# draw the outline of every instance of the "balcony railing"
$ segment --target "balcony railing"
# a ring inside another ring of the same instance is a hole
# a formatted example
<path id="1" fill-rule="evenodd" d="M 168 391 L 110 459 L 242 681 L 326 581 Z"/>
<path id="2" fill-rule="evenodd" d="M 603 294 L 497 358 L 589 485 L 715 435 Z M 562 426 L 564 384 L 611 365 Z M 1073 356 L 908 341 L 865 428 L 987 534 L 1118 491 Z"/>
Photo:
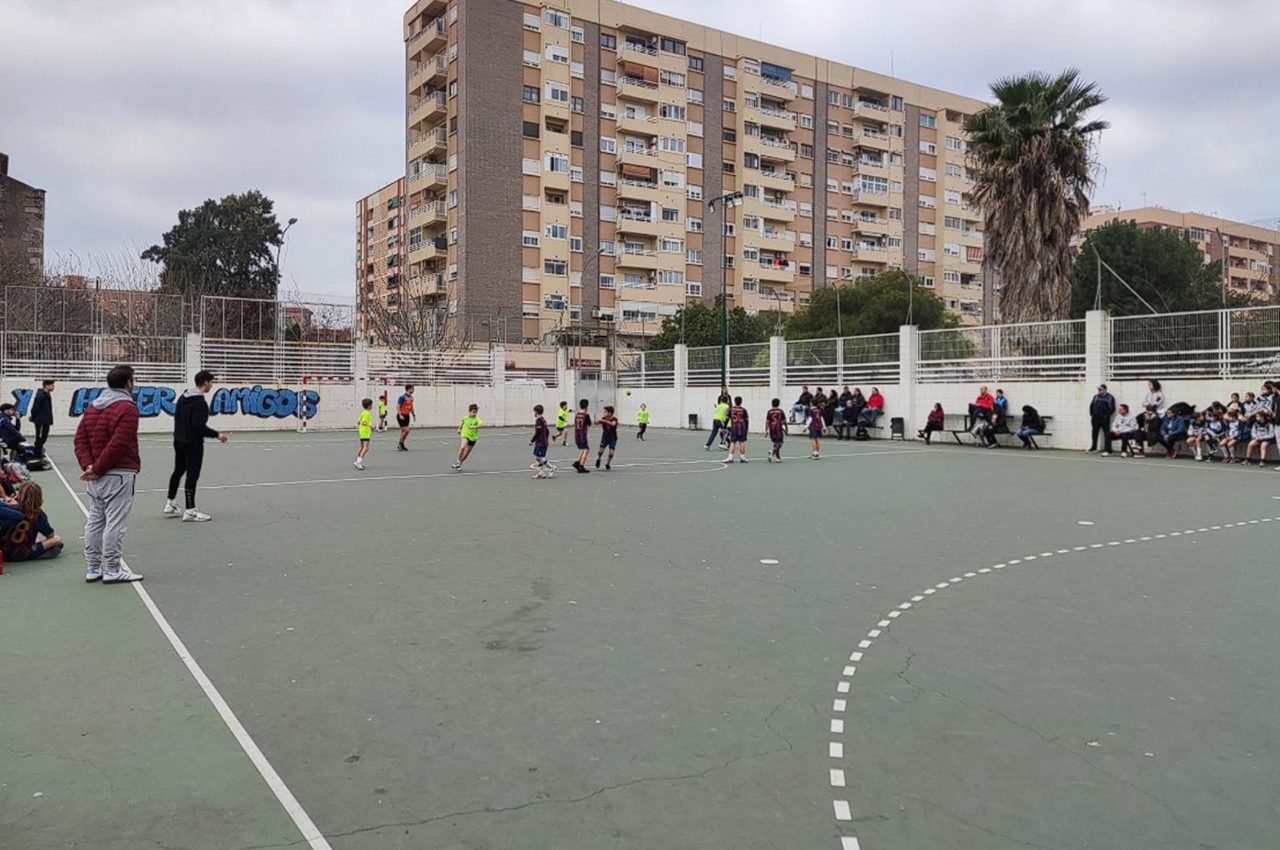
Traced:
<path id="1" fill-rule="evenodd" d="M 623 250 L 615 256 L 621 257 L 624 256 L 633 256 L 656 257 L 658 252 L 654 249 L 624 246 Z"/>
<path id="2" fill-rule="evenodd" d="M 654 221 L 653 217 L 650 213 L 635 211 L 624 209 L 618 210 L 618 218 L 621 220 L 632 221 L 644 223 L 651 223 Z"/>
<path id="3" fill-rule="evenodd" d="M 629 51 L 651 56 L 658 56 L 658 51 L 655 47 L 628 42 L 624 42 L 622 46 L 624 51 Z"/>
<path id="4" fill-rule="evenodd" d="M 623 76 L 618 76 L 616 84 L 618 88 L 628 87 L 632 87 L 650 90 L 658 90 L 658 83 L 638 78 Z"/>
<path id="5" fill-rule="evenodd" d="M 424 38 L 432 39 L 436 37 L 447 36 L 447 23 L 442 16 L 436 19 L 430 23 L 420 31 L 409 38 L 407 45 L 412 46 Z"/>
<path id="6" fill-rule="evenodd" d="M 439 128 L 419 135 L 411 139 L 409 143 L 409 151 L 412 152 L 422 147 L 431 147 L 447 145 L 447 134 L 444 128 Z"/>
<path id="7" fill-rule="evenodd" d="M 788 120 L 794 121 L 797 117 L 796 113 L 787 110 L 779 109 L 775 107 L 763 105 L 759 105 L 754 108 L 764 114 Z"/>
<path id="8" fill-rule="evenodd" d="M 787 91 L 790 95 L 794 96 L 797 90 L 796 84 L 792 81 L 761 75 L 760 79 L 766 85 L 775 88 Z"/>
<path id="9" fill-rule="evenodd" d="M 794 212 L 797 206 L 795 201 L 781 201 L 770 198 L 762 198 L 761 202 L 764 207 L 774 209 L 784 209 Z"/>
<path id="10" fill-rule="evenodd" d="M 621 185 L 631 187 L 656 190 L 660 188 L 658 183 L 651 181 L 646 181 L 630 178 L 620 178 L 618 182 Z"/>
<path id="11" fill-rule="evenodd" d="M 417 172 L 411 172 L 409 176 L 409 182 L 412 184 L 424 179 L 431 180 L 443 180 L 447 178 L 447 168 L 445 164 L 441 163 L 436 164 L 432 163 L 428 163 L 423 165 Z"/>
<path id="12" fill-rule="evenodd" d="M 783 148 L 793 150 L 793 144 L 788 140 L 784 138 L 778 138 L 761 135 L 758 140 L 764 145 L 777 148 Z"/>
<path id="13" fill-rule="evenodd" d="M 760 177 L 765 178 L 779 180 L 794 184 L 794 177 L 789 173 L 777 171 L 766 171 L 760 170 Z"/>
<path id="14" fill-rule="evenodd" d="M 423 216 L 432 217 L 444 217 L 446 214 L 446 206 L 443 200 L 428 202 L 416 205 L 410 208 L 409 213 L 409 220 L 412 221 Z"/>

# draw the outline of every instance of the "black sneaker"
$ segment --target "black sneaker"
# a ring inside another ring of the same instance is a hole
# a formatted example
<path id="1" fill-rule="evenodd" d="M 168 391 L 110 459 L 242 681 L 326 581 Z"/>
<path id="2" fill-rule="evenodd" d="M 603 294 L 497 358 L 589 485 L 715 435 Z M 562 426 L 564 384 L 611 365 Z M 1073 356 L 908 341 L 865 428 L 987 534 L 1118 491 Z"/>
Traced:
<path id="1" fill-rule="evenodd" d="M 595 461 L 595 466 L 598 470 L 599 469 L 601 465 L 601 458 L 598 456 Z"/>
<path id="2" fill-rule="evenodd" d="M 611 468 L 611 463 L 606 463 L 605 466 L 605 470 L 610 472 Z"/>

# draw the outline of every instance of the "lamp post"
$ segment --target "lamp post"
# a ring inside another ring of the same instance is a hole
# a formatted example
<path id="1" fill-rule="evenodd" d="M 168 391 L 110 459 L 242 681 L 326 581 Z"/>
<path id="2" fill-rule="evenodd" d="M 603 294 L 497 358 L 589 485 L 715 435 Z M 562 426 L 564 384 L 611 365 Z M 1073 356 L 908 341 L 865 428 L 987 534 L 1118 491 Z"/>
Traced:
<path id="1" fill-rule="evenodd" d="M 277 296 L 282 282 L 281 254 L 287 234 L 290 228 L 298 222 L 298 218 L 294 217 L 288 220 L 286 225 L 281 232 L 279 241 L 276 247 L 276 260 L 277 284 Z"/>
<path id="2" fill-rule="evenodd" d="M 727 280 L 727 242 L 729 222 L 726 209 L 739 205 L 744 197 L 741 191 L 733 191 L 707 201 L 708 212 L 715 213 L 717 203 L 721 208 L 723 239 L 721 253 L 721 310 L 721 387 L 727 387 L 728 337 Z"/>

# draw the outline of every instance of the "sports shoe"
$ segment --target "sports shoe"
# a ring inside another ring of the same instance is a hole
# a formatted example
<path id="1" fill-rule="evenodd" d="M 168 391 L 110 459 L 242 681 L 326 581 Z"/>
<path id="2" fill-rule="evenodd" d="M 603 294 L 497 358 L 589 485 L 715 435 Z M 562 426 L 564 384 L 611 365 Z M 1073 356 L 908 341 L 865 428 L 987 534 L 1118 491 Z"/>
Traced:
<path id="1" fill-rule="evenodd" d="M 357 459 L 352 465 L 358 470 L 364 470 L 365 466 L 362 460 Z"/>
<path id="2" fill-rule="evenodd" d="M 766 456 L 766 460 L 769 464 L 773 462 L 773 456 L 774 455 L 770 454 Z"/>
<path id="3" fill-rule="evenodd" d="M 462 465 L 461 462 L 455 462 L 450 467 L 455 470 L 460 470 Z"/>
<path id="4" fill-rule="evenodd" d="M 1102 456 L 1110 456 L 1112 452 L 1108 451 L 1103 451 L 1099 454 Z"/>
<path id="5" fill-rule="evenodd" d="M 545 468 L 547 472 L 547 477 L 553 478 L 558 468 L 554 465 L 548 464 Z"/>
<path id="6" fill-rule="evenodd" d="M 132 572 L 128 567 L 122 566 L 118 571 L 113 573 L 109 572 L 103 574 L 101 579 L 103 584 L 129 583 L 143 580 L 143 575 Z"/>
<path id="7" fill-rule="evenodd" d="M 100 567 L 86 567 L 85 581 L 88 583 L 92 583 L 102 579 L 103 575 Z"/>
<path id="8" fill-rule="evenodd" d="M 182 515 L 182 522 L 206 522 L 211 521 L 212 517 L 195 509 L 187 509 Z"/>
<path id="9" fill-rule="evenodd" d="M 601 465 L 601 457 L 599 456 L 598 455 L 595 461 L 595 469 L 599 469 Z"/>
<path id="10" fill-rule="evenodd" d="M 740 456 L 739 458 L 739 462 L 744 464 L 748 463 L 748 459 L 744 456 Z"/>
<path id="11" fill-rule="evenodd" d="M 728 464 L 732 464 L 734 461 L 734 456 L 730 454 L 730 456 L 723 460 L 722 463 Z"/>
<path id="12" fill-rule="evenodd" d="M 163 509 L 163 515 L 166 517 L 174 517 L 182 514 L 182 510 L 177 506 L 175 502 L 171 500 L 167 500 Z"/>

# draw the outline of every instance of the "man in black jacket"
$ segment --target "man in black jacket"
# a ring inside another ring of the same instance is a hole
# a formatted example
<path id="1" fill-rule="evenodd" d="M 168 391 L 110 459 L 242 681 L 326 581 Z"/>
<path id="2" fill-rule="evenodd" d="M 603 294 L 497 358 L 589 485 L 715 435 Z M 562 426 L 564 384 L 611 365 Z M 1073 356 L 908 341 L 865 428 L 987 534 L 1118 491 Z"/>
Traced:
<path id="1" fill-rule="evenodd" d="M 1098 448 L 1098 438 L 1101 433 L 1103 439 L 1103 455 L 1109 455 L 1111 451 L 1111 421 L 1116 411 L 1116 402 L 1114 398 L 1107 390 L 1106 384 L 1098 386 L 1097 392 L 1091 401 L 1089 411 L 1091 422 L 1091 447 L 1087 450 L 1094 453 Z"/>
<path id="2" fill-rule="evenodd" d="M 55 382 L 51 380 L 43 380 L 41 388 L 35 392 L 30 408 L 29 421 L 33 424 L 35 431 L 34 450 L 38 456 L 44 456 L 44 447 L 49 435 L 53 420 L 53 411 L 51 394 L 55 388 Z"/>
<path id="3" fill-rule="evenodd" d="M 208 515 L 195 509 L 195 495 L 203 461 L 203 444 L 205 438 L 212 438 L 226 444 L 228 436 L 208 427 L 209 407 L 205 396 L 212 388 L 214 377 L 210 371 L 202 370 L 194 376 L 195 387 L 185 391 L 177 403 L 174 415 L 174 437 L 175 465 L 169 483 L 167 500 L 163 512 L 166 517 L 181 516 L 183 522 L 207 522 L 212 518 Z M 178 487 L 185 474 L 185 510 L 180 510 L 175 501 Z"/>

